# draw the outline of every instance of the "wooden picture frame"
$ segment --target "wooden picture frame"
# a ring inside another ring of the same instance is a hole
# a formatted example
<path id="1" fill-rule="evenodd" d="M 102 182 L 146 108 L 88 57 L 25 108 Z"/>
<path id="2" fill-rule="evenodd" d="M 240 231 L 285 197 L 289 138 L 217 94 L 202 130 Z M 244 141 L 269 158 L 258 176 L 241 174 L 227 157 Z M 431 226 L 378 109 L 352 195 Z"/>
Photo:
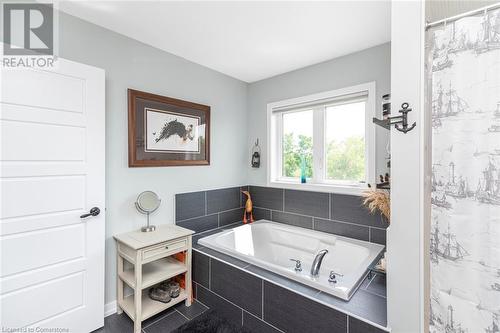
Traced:
<path id="1" fill-rule="evenodd" d="M 128 145 L 129 167 L 191 166 L 210 164 L 210 107 L 205 105 L 190 102 L 140 91 L 128 89 Z"/>

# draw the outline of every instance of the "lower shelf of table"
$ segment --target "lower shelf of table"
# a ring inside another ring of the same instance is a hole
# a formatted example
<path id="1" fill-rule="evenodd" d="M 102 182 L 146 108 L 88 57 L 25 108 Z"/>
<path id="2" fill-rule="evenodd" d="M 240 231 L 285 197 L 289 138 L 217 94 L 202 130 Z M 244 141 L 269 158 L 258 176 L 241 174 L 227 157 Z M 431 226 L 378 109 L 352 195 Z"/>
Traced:
<path id="1" fill-rule="evenodd" d="M 180 294 L 177 298 L 172 298 L 170 302 L 164 303 L 150 299 L 147 293 L 142 293 L 142 315 L 141 322 L 153 316 L 158 313 L 175 305 L 187 299 L 187 292 L 182 288 Z M 135 312 L 134 295 L 126 296 L 123 301 L 119 305 L 128 316 L 133 320 L 135 320 Z"/>

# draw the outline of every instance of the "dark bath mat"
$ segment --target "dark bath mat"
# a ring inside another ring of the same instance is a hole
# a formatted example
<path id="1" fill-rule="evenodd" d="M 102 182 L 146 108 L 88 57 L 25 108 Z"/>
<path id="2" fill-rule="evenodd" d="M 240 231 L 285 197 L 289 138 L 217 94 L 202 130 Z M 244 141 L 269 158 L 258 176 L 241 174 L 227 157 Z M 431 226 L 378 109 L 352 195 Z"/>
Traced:
<path id="1" fill-rule="evenodd" d="M 210 309 L 192 320 L 184 324 L 171 333 L 252 333 L 242 327 L 237 327 L 226 320 L 220 317 L 215 310 Z"/>

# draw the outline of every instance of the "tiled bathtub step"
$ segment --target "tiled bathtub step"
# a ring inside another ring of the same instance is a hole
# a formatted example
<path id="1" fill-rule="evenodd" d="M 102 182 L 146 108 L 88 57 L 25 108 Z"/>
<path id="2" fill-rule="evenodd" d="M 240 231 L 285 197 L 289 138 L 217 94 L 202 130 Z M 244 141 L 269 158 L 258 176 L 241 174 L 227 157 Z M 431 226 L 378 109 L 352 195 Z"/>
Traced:
<path id="1" fill-rule="evenodd" d="M 305 329 L 303 322 L 317 320 L 315 313 L 320 313 L 322 318 L 334 318 L 335 324 L 329 322 L 330 332 L 385 332 L 382 328 L 386 327 L 386 298 L 368 290 L 366 284 L 347 302 L 294 281 L 255 266 L 244 263 L 238 260 L 236 262 L 226 261 L 227 258 L 235 259 L 212 250 L 201 247 L 194 251 L 194 275 L 193 279 L 197 284 L 197 297 L 202 302 L 207 302 L 209 307 L 220 307 L 230 320 L 237 321 L 249 315 L 262 322 L 257 323 L 288 332 L 294 332 L 293 327 Z M 323 332 L 322 323 L 318 327 L 314 326 L 315 332 Z M 347 322 L 352 322 L 352 328 L 347 331 Z M 252 322 L 252 318 L 247 318 L 247 323 Z M 278 310 L 279 307 L 286 310 Z"/>

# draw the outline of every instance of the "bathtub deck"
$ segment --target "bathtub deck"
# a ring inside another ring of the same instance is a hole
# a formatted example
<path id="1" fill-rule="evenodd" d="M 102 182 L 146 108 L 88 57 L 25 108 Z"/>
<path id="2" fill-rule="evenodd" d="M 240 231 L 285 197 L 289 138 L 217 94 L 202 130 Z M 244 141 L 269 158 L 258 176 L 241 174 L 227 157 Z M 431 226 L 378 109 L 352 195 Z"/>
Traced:
<path id="1" fill-rule="evenodd" d="M 386 329 L 387 321 L 386 294 L 385 277 L 380 275 L 375 275 L 371 280 L 365 279 L 349 302 L 309 287 L 303 284 L 268 271 L 248 263 L 206 247 L 201 246 L 195 241 L 192 250 L 217 260 L 253 275 L 261 279 L 294 292 L 300 295 L 344 313 L 349 316 L 368 324 L 381 331 Z M 208 235 L 205 232 L 203 236 Z"/>

